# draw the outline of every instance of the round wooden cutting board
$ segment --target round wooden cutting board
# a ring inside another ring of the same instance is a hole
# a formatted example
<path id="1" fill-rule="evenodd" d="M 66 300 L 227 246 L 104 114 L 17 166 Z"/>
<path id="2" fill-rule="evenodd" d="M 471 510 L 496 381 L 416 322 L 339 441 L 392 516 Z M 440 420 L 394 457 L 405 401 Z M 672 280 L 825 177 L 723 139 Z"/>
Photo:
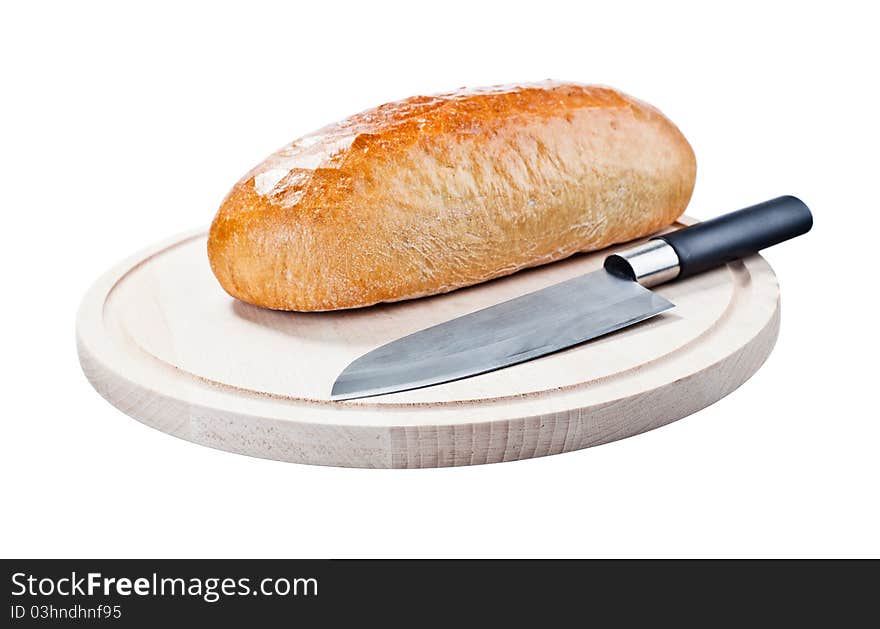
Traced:
<path id="1" fill-rule="evenodd" d="M 335 378 L 349 362 L 373 348 L 423 328 L 599 268 L 609 251 L 587 254 L 449 294 L 355 310 L 321 313 L 293 313 L 265 310 L 236 301 L 223 292 L 209 269 L 204 230 L 172 239 L 132 257 L 106 274 L 88 291 L 78 315 L 77 338 L 82 369 L 98 392 L 123 412 L 161 431 L 205 445 L 242 454 L 301 463 L 364 467 L 428 467 L 500 462 L 577 450 L 638 434 L 691 414 L 730 393 L 754 373 L 770 353 L 779 329 L 779 296 L 777 282 L 770 266 L 758 256 L 654 289 L 676 304 L 676 308 L 628 329 L 537 360 L 452 383 L 366 399 L 334 402 L 328 398 Z"/>

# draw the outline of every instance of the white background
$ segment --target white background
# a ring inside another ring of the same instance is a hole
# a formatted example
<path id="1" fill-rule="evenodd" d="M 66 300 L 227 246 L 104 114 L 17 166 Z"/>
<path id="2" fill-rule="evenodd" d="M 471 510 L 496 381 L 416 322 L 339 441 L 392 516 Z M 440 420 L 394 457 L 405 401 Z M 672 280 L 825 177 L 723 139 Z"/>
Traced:
<path id="1" fill-rule="evenodd" d="M 877 410 L 876 264 L 879 235 L 877 32 L 869 3 L 834 2 L 819 10 L 808 3 L 541 2 L 418 2 L 182 4 L 6 3 L 0 16 L 2 207 L 2 401 L 0 555 L 7 556 L 531 557 L 880 556 L 880 423 Z M 695 148 L 700 171 L 689 213 L 701 219 L 782 194 L 798 194 L 815 210 L 814 232 L 766 252 L 783 285 L 783 324 L 777 347 L 765 366 L 738 391 L 706 410 L 662 429 L 602 447 L 537 460 L 469 468 L 410 471 L 319 468 L 240 457 L 177 440 L 130 420 L 99 397 L 81 374 L 74 348 L 74 318 L 82 293 L 109 266 L 146 245 L 208 221 L 236 179 L 276 147 L 314 128 L 379 103 L 420 93 L 549 77 L 610 84 L 656 105 L 678 124 Z"/>

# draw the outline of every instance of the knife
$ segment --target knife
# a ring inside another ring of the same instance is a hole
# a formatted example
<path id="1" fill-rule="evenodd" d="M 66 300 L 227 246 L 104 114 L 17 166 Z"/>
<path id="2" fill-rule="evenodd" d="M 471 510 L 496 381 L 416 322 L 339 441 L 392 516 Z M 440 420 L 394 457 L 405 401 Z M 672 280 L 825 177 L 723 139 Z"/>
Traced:
<path id="1" fill-rule="evenodd" d="M 458 380 L 534 359 L 639 323 L 674 307 L 670 301 L 648 289 L 667 281 L 683 279 L 808 232 L 814 222 L 809 208 L 794 196 L 784 196 L 650 239 L 646 242 L 608 256 L 602 269 L 477 311 L 409 335 L 382 346 L 358 358 L 342 371 L 332 387 L 331 400 L 343 400 L 386 394 Z"/>

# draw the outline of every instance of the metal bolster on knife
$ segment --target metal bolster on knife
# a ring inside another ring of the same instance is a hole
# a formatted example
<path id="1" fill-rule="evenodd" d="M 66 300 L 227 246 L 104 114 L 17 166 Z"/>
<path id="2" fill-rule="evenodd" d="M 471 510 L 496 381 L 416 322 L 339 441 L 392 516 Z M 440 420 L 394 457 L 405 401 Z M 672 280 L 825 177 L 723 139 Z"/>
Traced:
<path id="1" fill-rule="evenodd" d="M 676 278 L 680 272 L 680 263 L 679 258 L 672 246 L 662 239 L 657 238 L 618 252 L 608 257 L 605 261 L 605 269 L 611 273 L 637 282 L 646 288 L 658 285 Z"/>

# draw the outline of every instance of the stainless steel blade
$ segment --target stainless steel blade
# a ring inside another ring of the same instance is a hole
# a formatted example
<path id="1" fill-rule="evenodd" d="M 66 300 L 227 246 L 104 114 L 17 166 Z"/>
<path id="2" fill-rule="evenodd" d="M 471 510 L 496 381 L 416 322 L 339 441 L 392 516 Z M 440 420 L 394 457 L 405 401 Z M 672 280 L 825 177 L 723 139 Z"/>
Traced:
<path id="1" fill-rule="evenodd" d="M 332 388 L 332 399 L 339 400 L 378 395 L 424 387 L 469 377 L 533 359 L 612 332 L 652 317 L 675 305 L 637 283 L 611 274 L 602 269 L 457 318 L 409 335 L 382 346 L 356 359 L 340 374 Z"/>

